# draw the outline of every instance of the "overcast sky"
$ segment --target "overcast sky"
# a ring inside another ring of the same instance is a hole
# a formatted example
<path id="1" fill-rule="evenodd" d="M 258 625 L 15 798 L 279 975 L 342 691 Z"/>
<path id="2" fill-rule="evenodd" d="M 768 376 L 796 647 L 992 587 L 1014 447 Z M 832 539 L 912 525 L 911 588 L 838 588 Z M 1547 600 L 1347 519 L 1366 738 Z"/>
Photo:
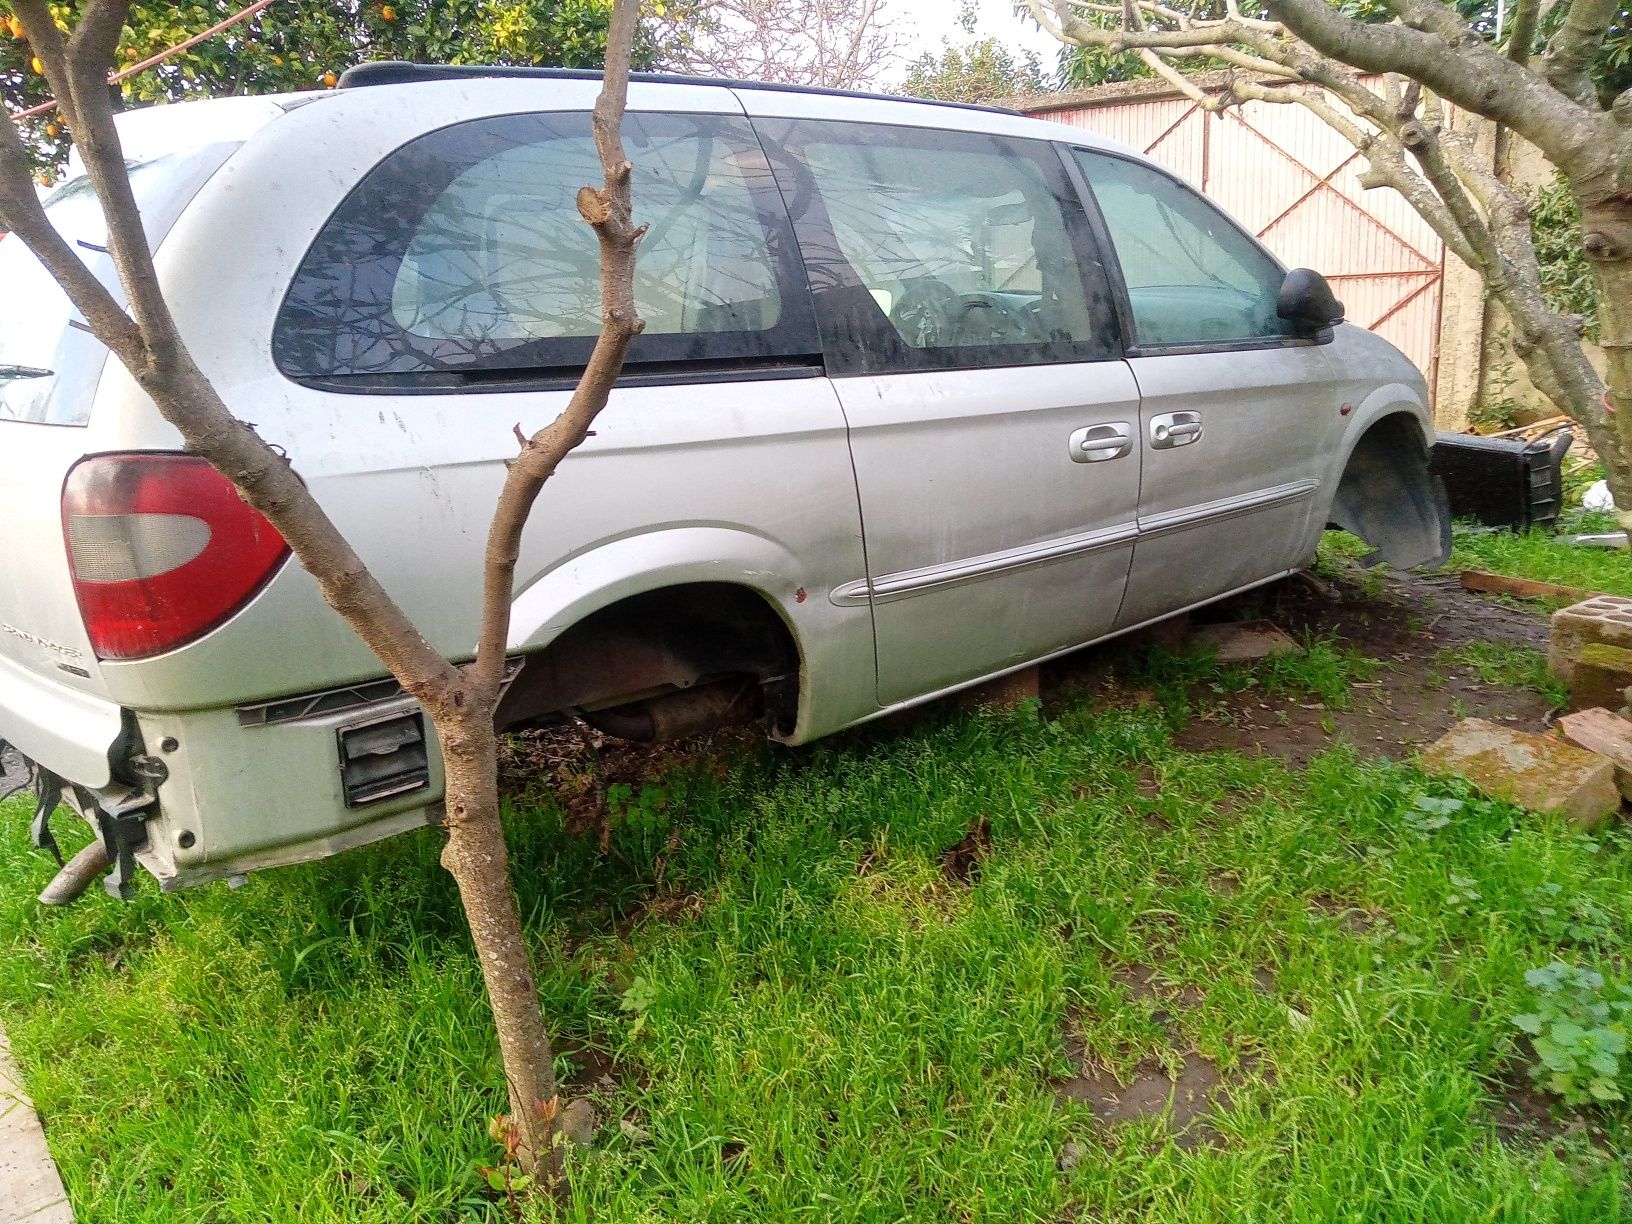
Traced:
<path id="1" fill-rule="evenodd" d="M 967 40 L 957 22 L 961 0 L 885 0 L 884 9 L 887 22 L 901 30 L 910 40 L 910 46 L 896 72 L 886 74 L 880 83 L 893 84 L 904 75 L 906 63 L 925 51 L 940 52 L 943 36 L 958 44 Z M 1059 43 L 1040 30 L 1029 16 L 1021 17 L 1014 14 L 1012 0 L 976 0 L 979 22 L 976 37 L 993 36 L 1016 50 L 1034 50 L 1040 55 L 1045 72 L 1055 68 Z"/>

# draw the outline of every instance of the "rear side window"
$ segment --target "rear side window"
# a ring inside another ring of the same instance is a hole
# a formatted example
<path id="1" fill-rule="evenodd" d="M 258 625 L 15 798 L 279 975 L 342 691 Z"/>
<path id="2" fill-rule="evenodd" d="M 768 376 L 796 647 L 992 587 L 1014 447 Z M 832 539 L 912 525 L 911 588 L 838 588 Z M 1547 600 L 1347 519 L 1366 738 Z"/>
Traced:
<path id="1" fill-rule="evenodd" d="M 599 243 L 576 209 L 576 192 L 603 179 L 587 113 L 502 116 L 465 123 L 427 135 L 397 151 L 365 177 L 323 229 L 297 271 L 274 332 L 278 368 L 295 378 L 410 387 L 460 386 L 492 376 L 570 374 L 584 364 L 601 325 Z M 636 262 L 636 302 L 647 328 L 629 350 L 632 365 L 801 358 L 820 351 L 793 242 L 767 166 L 746 122 L 724 116 L 627 116 L 622 134 L 632 160 L 635 219 L 650 225 Z"/>
<path id="2" fill-rule="evenodd" d="M 1276 302 L 1284 275 L 1278 264 L 1253 240 L 1202 196 L 1160 171 L 1120 157 L 1076 149 L 1075 154 L 1105 219 L 1124 278 L 1132 310 L 1136 343 L 1143 347 L 1205 345 L 1290 336 L 1293 326 L 1276 316 Z"/>
<path id="3" fill-rule="evenodd" d="M 17 236 L 0 239 L 0 403 L 0 419 L 75 426 L 87 424 L 94 392 L 107 352 L 89 333 L 64 292 Z M 109 285 L 115 282 L 111 261 L 103 252 L 108 228 L 89 180 L 83 177 L 68 180 L 43 201 L 47 216 L 80 257 Z M 181 156 L 126 163 L 138 205 L 146 219 L 185 188 L 191 169 L 187 158 Z"/>
<path id="4" fill-rule="evenodd" d="M 823 333 L 830 372 L 838 374 L 1097 360 L 1116 356 L 1118 337 L 1107 277 L 1097 258 L 1081 209 L 1052 146 L 979 134 L 840 122 L 756 120 L 799 237 Z"/>

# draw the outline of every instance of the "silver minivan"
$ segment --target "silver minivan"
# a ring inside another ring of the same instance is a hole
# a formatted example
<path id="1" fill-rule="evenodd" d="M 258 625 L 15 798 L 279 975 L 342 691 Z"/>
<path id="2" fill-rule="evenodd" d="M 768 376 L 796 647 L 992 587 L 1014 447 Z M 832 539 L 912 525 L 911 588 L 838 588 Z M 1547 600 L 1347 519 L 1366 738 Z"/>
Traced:
<path id="1" fill-rule="evenodd" d="M 644 78 L 631 85 L 625 133 L 645 237 L 635 276 L 645 330 L 594 436 L 569 458 L 537 503 L 516 574 L 506 728 L 576 717 L 619 737 L 667 739 L 750 713 L 795 745 L 1286 575 L 1308 562 L 1327 524 L 1353 529 L 1396 566 L 1439 562 L 1449 546 L 1423 378 L 1397 350 L 1350 324 L 1320 276 L 1284 267 L 1205 197 L 1143 157 L 1087 132 L 995 110 L 731 82 Z M 371 65 L 324 94 L 212 101 L 131 112 L 119 124 L 163 283 L 189 345 L 231 408 L 287 454 L 316 497 L 435 646 L 456 659 L 473 653 L 484 534 L 518 426 L 530 433 L 560 412 L 598 327 L 597 247 L 572 201 L 599 173 L 589 122 L 599 80 L 572 72 Z M 17 239 L 0 239 L 0 736 L 36 766 L 47 810 L 61 797 L 103 833 L 119 891 L 134 860 L 170 889 L 325 855 L 436 819 L 443 781 L 431 729 L 257 514 L 181 442 Z M 92 269 L 114 284 L 95 196 L 71 177 L 47 210 Z"/>

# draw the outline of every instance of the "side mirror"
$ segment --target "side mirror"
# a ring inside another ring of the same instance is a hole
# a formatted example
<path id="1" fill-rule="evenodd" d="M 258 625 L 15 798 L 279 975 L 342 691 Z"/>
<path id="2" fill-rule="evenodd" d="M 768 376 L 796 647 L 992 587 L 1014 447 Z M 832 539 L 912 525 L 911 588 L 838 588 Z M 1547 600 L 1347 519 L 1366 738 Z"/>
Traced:
<path id="1" fill-rule="evenodd" d="M 1336 298 L 1322 274 L 1309 269 L 1299 268 L 1288 271 L 1277 299 L 1277 316 L 1309 331 L 1319 331 L 1343 321 L 1345 312 L 1344 304 Z"/>

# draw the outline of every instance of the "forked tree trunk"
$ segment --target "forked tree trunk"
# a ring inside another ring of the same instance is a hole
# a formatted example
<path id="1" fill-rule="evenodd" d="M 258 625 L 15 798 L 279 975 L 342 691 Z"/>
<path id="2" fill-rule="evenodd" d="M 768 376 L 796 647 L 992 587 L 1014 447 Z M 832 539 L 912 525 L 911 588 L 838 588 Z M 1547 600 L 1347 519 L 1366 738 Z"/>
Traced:
<path id="1" fill-rule="evenodd" d="M 13 0 L 79 151 L 108 223 L 108 246 L 129 303 L 122 306 L 89 272 L 47 219 L 36 197 L 26 151 L 9 116 L 0 121 L 0 222 L 34 252 L 99 338 L 127 369 L 192 451 L 208 460 L 278 529 L 325 596 L 430 716 L 445 760 L 447 841 L 441 860 L 456 880 L 488 991 L 508 1085 L 512 1145 L 523 1167 L 556 1186 L 561 1163 L 555 1124 L 561 1110 L 548 1041 L 509 870 L 499 808 L 494 717 L 502 691 L 514 581 L 522 531 L 541 488 L 568 453 L 586 437 L 620 373 L 630 340 L 643 328 L 632 297 L 635 252 L 644 230 L 631 221 L 631 170 L 620 137 L 639 0 L 613 0 L 604 83 L 592 117 L 605 183 L 578 191 L 577 208 L 599 239 L 603 327 L 581 380 L 560 418 L 520 442 L 506 475 L 487 541 L 475 659 L 459 667 L 437 653 L 374 578 L 283 457 L 231 412 L 188 352 L 161 292 L 120 147 L 106 79 L 129 8 L 129 0 L 87 0 L 71 33 L 60 32 L 44 0 Z"/>

